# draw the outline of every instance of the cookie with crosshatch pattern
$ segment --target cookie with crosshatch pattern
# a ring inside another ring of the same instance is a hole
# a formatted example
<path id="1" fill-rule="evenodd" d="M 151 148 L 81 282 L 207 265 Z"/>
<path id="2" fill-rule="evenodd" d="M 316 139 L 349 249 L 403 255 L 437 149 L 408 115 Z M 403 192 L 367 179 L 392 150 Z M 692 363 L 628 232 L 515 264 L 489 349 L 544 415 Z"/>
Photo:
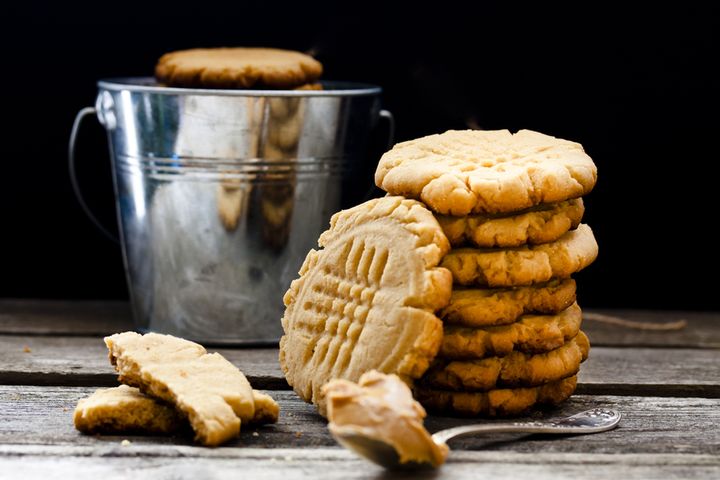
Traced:
<path id="1" fill-rule="evenodd" d="M 506 130 L 488 131 L 472 130 L 450 131 L 399 143 L 383 155 L 378 165 L 375 176 L 376 185 L 392 195 L 400 195 L 421 200 L 433 211 L 442 214 L 460 216 L 472 213 L 490 213 L 513 212 L 546 203 L 558 202 L 582 196 L 590 192 L 596 183 L 597 168 L 580 144 L 528 130 L 521 130 L 514 134 Z"/>
<path id="2" fill-rule="evenodd" d="M 286 309 L 282 322 L 285 334 L 280 341 L 280 363 L 287 380 L 301 398 L 317 405 L 321 414 L 325 415 L 325 402 L 320 388 L 333 377 L 357 382 L 362 374 L 371 370 L 396 374 L 408 382 L 421 376 L 437 353 L 443 336 L 442 322 L 432 313 L 446 305 L 450 298 L 452 279 L 448 270 L 436 266 L 451 247 L 436 220 L 422 203 L 400 197 L 383 197 L 334 214 L 329 228 L 319 239 L 320 250 L 309 252 L 300 271 L 300 277 L 294 281 L 284 298 Z"/>

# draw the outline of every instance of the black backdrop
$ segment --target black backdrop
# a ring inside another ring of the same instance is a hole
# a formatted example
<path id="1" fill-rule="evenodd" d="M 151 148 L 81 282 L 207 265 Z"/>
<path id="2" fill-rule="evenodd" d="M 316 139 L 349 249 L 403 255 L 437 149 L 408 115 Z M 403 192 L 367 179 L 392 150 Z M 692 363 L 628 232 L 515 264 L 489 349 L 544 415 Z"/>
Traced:
<path id="1" fill-rule="evenodd" d="M 526 6 L 508 2 L 436 3 L 431 8 L 412 3 L 335 2 L 330 5 L 270 2 L 140 2 L 135 0 L 111 3 L 17 2 L 4 7 L 2 37 L 3 143 L 0 176 L 0 204 L 2 208 L 0 297 L 93 298 L 125 298 L 127 294 L 120 252 L 88 223 L 72 196 L 66 169 L 66 143 L 75 111 L 94 101 L 96 79 L 105 77 L 151 74 L 156 58 L 167 51 L 198 46 L 261 45 L 313 51 L 324 64 L 327 79 L 370 82 L 384 86 L 384 105 L 396 114 L 398 140 L 470 125 L 486 128 L 532 129 L 581 142 L 599 166 L 599 184 L 587 200 L 586 220 L 594 229 L 602 250 L 598 262 L 578 276 L 583 306 L 718 309 L 716 227 L 718 142 L 720 138 L 717 67 L 720 59 L 718 8 L 674 1 L 672 6 L 613 6 L 601 1 Z M 91 204 L 106 223 L 115 222 L 107 148 L 101 127 L 93 125 L 83 129 L 79 157 L 81 180 Z"/>

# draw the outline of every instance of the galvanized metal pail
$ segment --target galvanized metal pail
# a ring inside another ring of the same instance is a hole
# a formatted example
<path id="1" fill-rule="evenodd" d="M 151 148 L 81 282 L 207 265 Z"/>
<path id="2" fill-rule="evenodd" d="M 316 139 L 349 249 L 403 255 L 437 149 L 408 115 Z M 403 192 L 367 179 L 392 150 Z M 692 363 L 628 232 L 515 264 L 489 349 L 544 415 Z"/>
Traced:
<path id="1" fill-rule="evenodd" d="M 75 136 L 83 117 L 95 114 L 108 133 L 114 178 L 122 246 L 133 311 L 139 329 L 172 334 L 207 343 L 258 344 L 277 342 L 281 334 L 282 298 L 309 249 L 314 248 L 331 215 L 343 206 L 359 201 L 357 191 L 366 191 L 369 185 L 359 185 L 358 173 L 365 161 L 368 136 L 381 116 L 387 117 L 392 131 L 392 117 L 379 106 L 380 87 L 346 83 L 323 83 L 323 90 L 277 91 L 185 89 L 161 87 L 149 78 L 129 78 L 100 81 L 96 106 L 79 112 L 71 137 L 71 166 Z"/>

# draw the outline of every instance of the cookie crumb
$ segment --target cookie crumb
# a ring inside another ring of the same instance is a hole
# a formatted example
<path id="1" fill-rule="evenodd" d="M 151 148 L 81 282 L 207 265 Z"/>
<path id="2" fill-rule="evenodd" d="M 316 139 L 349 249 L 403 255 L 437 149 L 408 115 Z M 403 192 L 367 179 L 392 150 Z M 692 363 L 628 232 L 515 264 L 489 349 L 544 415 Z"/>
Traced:
<path id="1" fill-rule="evenodd" d="M 257 431 L 253 431 L 255 432 L 252 432 L 252 436 L 255 437 L 259 437 L 259 433 Z"/>
<path id="2" fill-rule="evenodd" d="M 31 348 L 27 345 L 24 345 L 23 348 L 23 352 L 26 353 L 30 353 L 32 352 Z"/>
<path id="3" fill-rule="evenodd" d="M 121 446 L 126 447 L 126 446 L 130 446 L 132 442 L 127 439 L 125 439 L 121 441 Z"/>

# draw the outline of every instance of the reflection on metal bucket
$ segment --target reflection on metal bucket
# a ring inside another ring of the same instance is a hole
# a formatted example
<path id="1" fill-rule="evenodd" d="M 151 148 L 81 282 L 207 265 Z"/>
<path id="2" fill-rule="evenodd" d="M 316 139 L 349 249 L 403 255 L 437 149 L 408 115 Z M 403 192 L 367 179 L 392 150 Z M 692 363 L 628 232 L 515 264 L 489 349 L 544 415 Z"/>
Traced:
<path id="1" fill-rule="evenodd" d="M 147 78 L 100 82 L 96 114 L 109 133 L 114 169 L 123 248 L 134 313 L 139 327 L 211 343 L 272 343 L 281 335 L 282 298 L 309 249 L 316 247 L 317 238 L 344 200 L 350 203 L 360 199 L 347 197 L 346 185 L 353 180 L 366 155 L 367 137 L 379 118 L 379 88 L 349 84 L 326 84 L 324 91 L 216 91 L 156 87 Z"/>

